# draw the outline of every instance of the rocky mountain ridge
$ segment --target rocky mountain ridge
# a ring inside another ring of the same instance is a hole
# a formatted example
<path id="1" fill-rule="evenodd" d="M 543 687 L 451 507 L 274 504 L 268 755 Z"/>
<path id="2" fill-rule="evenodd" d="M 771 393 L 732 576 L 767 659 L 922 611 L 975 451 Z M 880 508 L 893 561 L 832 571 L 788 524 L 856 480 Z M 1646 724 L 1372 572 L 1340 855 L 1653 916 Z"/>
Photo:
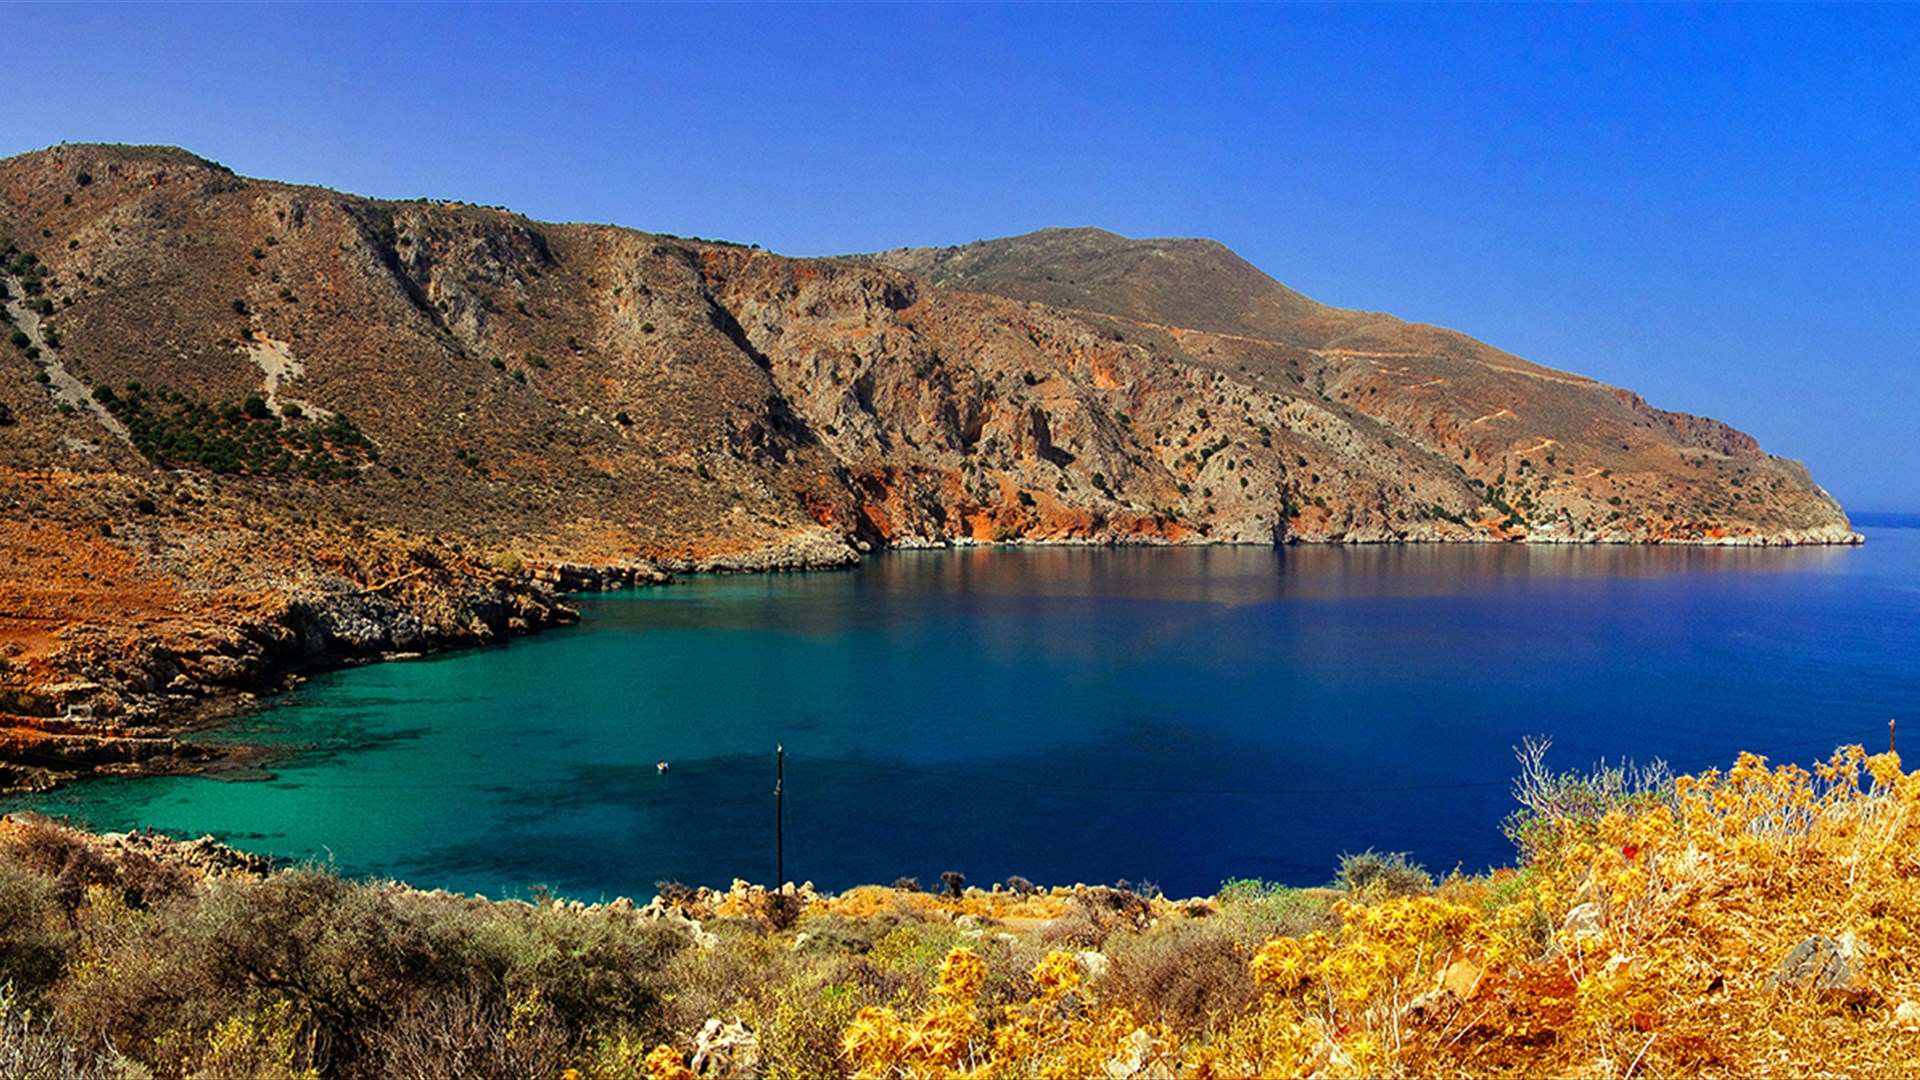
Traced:
<path id="1" fill-rule="evenodd" d="M 1533 364 L 1450 331 L 1326 307 L 1286 289 L 1210 240 L 1133 241 L 1095 230 L 1056 230 L 957 248 L 810 260 L 608 226 L 538 223 L 498 209 L 441 201 L 385 201 L 254 179 L 172 148 L 66 145 L 0 160 L 0 502 L 7 567 L 0 584 L 0 707 L 9 713 L 8 783 L 37 784 L 72 770 L 177 757 L 177 725 L 283 683 L 290 672 L 366 657 L 479 643 L 572 618 L 557 593 L 697 572 L 848 565 L 870 550 L 968 543 L 1586 542 L 1847 543 L 1857 540 L 1838 506 L 1804 472 L 1723 423 L 1652 408 L 1633 393 Z"/>

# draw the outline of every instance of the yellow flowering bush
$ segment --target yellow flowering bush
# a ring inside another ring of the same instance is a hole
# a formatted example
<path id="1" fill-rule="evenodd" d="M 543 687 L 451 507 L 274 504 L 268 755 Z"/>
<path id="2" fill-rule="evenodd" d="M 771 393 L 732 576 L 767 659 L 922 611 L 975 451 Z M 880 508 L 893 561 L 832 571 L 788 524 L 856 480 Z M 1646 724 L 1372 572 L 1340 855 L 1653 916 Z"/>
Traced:
<path id="1" fill-rule="evenodd" d="M 1832 1066 L 1830 1040 L 1846 1035 L 1848 1071 L 1905 1071 L 1920 1058 L 1920 776 L 1903 772 L 1897 758 L 1847 746 L 1809 770 L 1743 754 L 1729 770 L 1675 778 L 1669 790 L 1636 792 L 1593 814 L 1544 819 L 1530 837 L 1535 863 L 1474 882 L 1449 882 L 1435 896 L 1335 903 L 1344 924 L 1337 934 L 1271 939 L 1250 958 L 1251 973 L 1266 992 L 1260 1008 L 1215 1045 L 1190 1048 L 1185 1062 L 1193 1075 L 1276 1073 L 1335 1075 L 1474 1073 L 1512 1069 L 1534 1074 L 1783 1073 Z M 1838 943 L 1850 981 L 1830 991 L 1780 981 L 1782 958 L 1818 933 Z"/>
<path id="2" fill-rule="evenodd" d="M 956 897 L 867 888 L 836 897 L 736 888 L 690 896 L 698 931 L 619 904 L 573 912 L 415 893 L 393 884 L 354 885 L 311 869 L 179 884 L 165 903 L 148 902 L 151 870 L 117 868 L 113 849 L 56 826 L 0 821 L 0 958 L 15 989 L 0 996 L 0 1054 L 116 1052 L 154 1076 L 460 1071 L 674 1080 L 750 1068 L 770 1077 L 1095 1077 L 1170 1080 L 1235 1076 L 1695 1076 L 1904 1075 L 1920 1071 L 1920 780 L 1895 757 L 1848 746 L 1807 768 L 1743 754 L 1727 768 L 1688 776 L 1618 767 L 1585 778 L 1547 773 L 1535 754 L 1519 788 L 1525 810 L 1508 824 L 1523 857 L 1515 867 L 1433 883 L 1423 873 L 1377 889 L 1348 874 L 1347 889 L 1248 890 L 1183 902 L 1107 889 L 967 891 Z M 70 889 L 54 875 L 72 857 L 97 879 Z M 791 928 L 770 917 L 772 895 L 793 896 Z"/>
<path id="3" fill-rule="evenodd" d="M 1068 1079 L 1105 1073 L 1109 1064 L 1131 1052 L 1139 1064 L 1169 1058 L 1173 1045 L 1165 1037 L 1138 1025 L 1126 1008 L 1101 1008 L 1086 989 L 1079 959 L 1062 951 L 1050 951 L 1031 969 L 1030 995 L 1004 1008 L 990 1030 L 978 1014 L 978 997 L 988 967 L 973 949 L 956 947 L 943 960 L 934 992 L 938 1000 L 909 1020 L 887 1007 L 866 1008 L 847 1028 L 841 1045 L 857 1077 L 947 1077 L 1013 1074 Z"/>
<path id="4" fill-rule="evenodd" d="M 982 1041 L 983 1029 L 975 1011 L 976 998 L 988 972 L 984 963 L 972 949 L 954 948 L 942 960 L 934 993 L 939 1000 L 913 1019 L 903 1019 L 892 1007 L 868 1007 L 861 1010 L 842 1036 L 842 1048 L 860 1077 L 943 1077 L 970 1074 L 985 1062 L 989 1047 Z"/>
<path id="5" fill-rule="evenodd" d="M 1490 914 L 1487 956 L 1500 960 L 1497 988 L 1554 978 L 1573 989 L 1552 1045 L 1523 1055 L 1533 1068 L 1580 1072 L 1691 1072 L 1740 1062 L 1745 1070 L 1788 1072 L 1823 1064 L 1818 1045 L 1847 1031 L 1855 1061 L 1898 1072 L 1920 1062 L 1920 1045 L 1896 1025 L 1868 1023 L 1873 1011 L 1907 1006 L 1909 1018 L 1920 1020 L 1912 947 L 1920 910 L 1920 779 L 1904 772 L 1894 754 L 1871 756 L 1853 745 L 1808 769 L 1742 754 L 1731 768 L 1676 778 L 1665 797 L 1613 808 L 1594 822 L 1559 822 L 1557 841 L 1545 845 L 1524 893 Z M 1826 994 L 1776 977 L 1785 956 L 1815 935 L 1840 943 L 1850 982 Z M 1547 914 L 1555 929 L 1544 955 L 1528 957 L 1521 929 Z M 1454 1045 L 1496 1046 L 1503 1031 L 1467 1031 Z M 1510 1060 L 1522 1048 L 1508 1044 L 1497 1055 Z"/>

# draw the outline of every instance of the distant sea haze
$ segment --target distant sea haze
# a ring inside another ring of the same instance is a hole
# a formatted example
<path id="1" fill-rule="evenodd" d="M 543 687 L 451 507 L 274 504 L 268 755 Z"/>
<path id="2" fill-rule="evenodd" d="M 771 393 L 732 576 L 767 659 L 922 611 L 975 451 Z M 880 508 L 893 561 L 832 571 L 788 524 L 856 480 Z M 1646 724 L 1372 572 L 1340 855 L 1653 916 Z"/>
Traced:
<path id="1" fill-rule="evenodd" d="M 1920 527 L 1920 513 L 1892 512 L 1860 512 L 1850 515 L 1856 527 L 1897 529 L 1902 528 L 1914 529 Z"/>
<path id="2" fill-rule="evenodd" d="M 1567 770 L 1606 760 L 1663 758 L 1685 771 L 1729 764 L 1740 749 L 1804 763 L 1847 741 L 1884 749 L 1888 721 L 1920 698 L 1920 532 L 1869 519 L 1858 549 L 1539 548 L 1522 545 L 1178 549 L 991 549 L 887 554 L 847 572 L 695 579 L 669 587 L 583 599 L 583 624 L 496 648 L 331 673 L 221 734 L 282 749 L 255 782 L 170 778 L 80 783 L 35 803 L 110 829 L 149 825 L 412 883 L 502 896 L 543 884 L 572 897 L 650 896 L 657 882 L 771 882 L 775 872 L 774 746 L 784 743 L 786 876 L 832 889 L 959 871 L 981 886 L 1018 874 L 1042 883 L 1149 882 L 1172 894 L 1207 894 L 1232 877 L 1323 884 L 1344 851 L 1404 851 L 1436 873 L 1511 862 L 1499 823 L 1512 808 L 1513 748 L 1529 735 L 1553 738 L 1549 762 Z"/>

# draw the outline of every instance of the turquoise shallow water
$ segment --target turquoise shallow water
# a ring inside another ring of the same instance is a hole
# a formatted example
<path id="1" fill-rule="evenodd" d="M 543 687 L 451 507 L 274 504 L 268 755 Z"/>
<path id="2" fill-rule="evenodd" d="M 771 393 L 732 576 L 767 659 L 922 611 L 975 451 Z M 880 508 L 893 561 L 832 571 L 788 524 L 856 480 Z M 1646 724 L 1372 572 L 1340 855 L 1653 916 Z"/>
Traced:
<path id="1" fill-rule="evenodd" d="M 583 624 L 501 647 L 325 675 L 222 734 L 283 749 L 264 782 L 171 778 L 84 783 L 30 804 L 111 830 L 146 825 L 416 883 L 500 895 L 543 884 L 571 896 L 649 895 L 658 880 L 716 884 L 774 878 L 774 744 L 786 743 L 786 876 L 833 888 L 959 870 L 979 884 L 1018 874 L 1043 882 L 1134 880 L 1188 895 L 1249 875 L 1304 885 L 1326 881 L 1343 850 L 1405 850 L 1434 870 L 1506 863 L 1512 854 L 1499 833 L 1519 739 L 1546 733 L 1562 768 L 1631 755 L 1694 767 L 1725 763 L 1741 748 L 1802 761 L 1846 740 L 1884 747 L 1887 721 L 1920 701 L 1920 530 L 1881 528 L 1856 550 L 1456 547 L 1161 550 L 990 550 L 887 554 L 852 572 L 701 579 L 668 588 L 582 599 Z"/>

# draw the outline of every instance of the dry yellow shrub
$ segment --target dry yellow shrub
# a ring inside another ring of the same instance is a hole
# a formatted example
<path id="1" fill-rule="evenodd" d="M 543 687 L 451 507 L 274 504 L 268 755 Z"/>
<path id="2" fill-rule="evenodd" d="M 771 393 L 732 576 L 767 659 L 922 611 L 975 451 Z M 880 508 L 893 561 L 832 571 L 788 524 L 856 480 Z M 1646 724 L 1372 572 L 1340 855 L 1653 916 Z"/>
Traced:
<path id="1" fill-rule="evenodd" d="M 934 992 L 939 1001 L 911 1020 L 902 1019 L 892 1007 L 863 1008 L 842 1035 L 842 1049 L 860 1077 L 943 1077 L 969 1074 L 985 1062 L 989 1051 L 982 1038 L 983 1029 L 975 1013 L 975 1000 L 988 972 L 984 963 L 971 949 L 951 949 L 942 962 Z"/>
<path id="2" fill-rule="evenodd" d="M 1221 1018 L 1212 1035 L 1142 1029 L 1124 1009 L 1104 1005 L 1071 953 L 1049 952 L 1033 969 L 1023 996 L 989 1019 L 976 1006 L 987 967 L 971 950 L 956 949 L 942 962 L 936 1003 L 907 1020 L 886 1009 L 865 1009 L 846 1031 L 842 1045 L 862 1076 L 1115 1075 L 1136 1070 L 1195 1077 L 1254 1075 L 1799 1075 L 1809 1072 L 1899 1075 L 1920 1071 L 1920 775 L 1903 772 L 1897 757 L 1848 746 L 1809 770 L 1743 754 L 1730 769 L 1685 777 L 1595 816 L 1549 820 L 1532 864 L 1479 879 L 1448 881 L 1433 895 L 1337 903 L 1339 931 L 1270 939 L 1247 960 L 1263 996 L 1244 1016 Z M 1775 976 L 1789 952 L 1818 935 L 1836 961 L 1827 987 Z"/>
<path id="3" fill-rule="evenodd" d="M 694 1080 L 695 1074 L 685 1065 L 680 1053 L 669 1046 L 663 1044 L 655 1047 L 644 1059 L 643 1068 L 649 1080 Z"/>
<path id="4" fill-rule="evenodd" d="M 1920 1043 L 1886 1021 L 1897 1003 L 1920 1001 L 1911 952 L 1920 915 L 1920 783 L 1890 754 L 1870 757 L 1858 746 L 1844 748 L 1810 770 L 1743 754 L 1729 770 L 1678 778 L 1666 799 L 1611 811 L 1591 830 L 1566 823 L 1556 857 L 1534 867 L 1526 890 L 1488 919 L 1489 955 L 1501 961 L 1497 985 L 1569 985 L 1571 996 L 1548 1041 L 1530 1049 L 1496 1029 L 1453 1032 L 1448 1047 L 1475 1046 L 1501 1060 L 1539 1070 L 1592 1073 L 1792 1073 L 1809 1068 L 1902 1072 L 1920 1064 Z M 1788 952 L 1817 935 L 1835 942 L 1850 973 L 1845 986 L 1828 989 L 1779 983 L 1774 978 Z M 1549 956 L 1529 957 L 1519 930 L 1544 913 L 1555 929 Z"/>

